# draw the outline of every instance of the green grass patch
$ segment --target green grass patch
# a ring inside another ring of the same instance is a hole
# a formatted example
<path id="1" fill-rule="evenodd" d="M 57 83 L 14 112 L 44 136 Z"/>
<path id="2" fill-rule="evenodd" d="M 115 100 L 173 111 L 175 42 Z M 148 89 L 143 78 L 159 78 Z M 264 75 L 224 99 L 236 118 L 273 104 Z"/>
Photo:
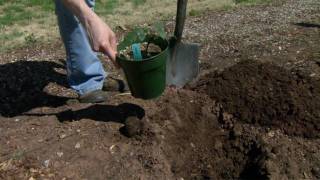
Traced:
<path id="1" fill-rule="evenodd" d="M 0 47 L 0 52 L 2 52 L 9 49 L 16 47 L 17 47 L 17 45 L 16 41 L 11 41 L 13 40 L 20 39 L 18 38 L 23 38 L 24 34 L 25 33 L 17 30 L 13 30 L 13 31 L 6 33 L 1 33 L 0 36 L 0 41 L 2 45 Z"/>
<path id="2" fill-rule="evenodd" d="M 234 8 L 234 7 L 230 5 L 226 5 L 222 7 L 223 10 L 228 11 Z"/>
<path id="3" fill-rule="evenodd" d="M 0 16 L 0 26 L 9 26 L 14 24 L 18 24 L 22 22 L 28 22 L 34 18 L 43 17 L 48 15 L 48 12 L 53 14 L 54 9 L 54 5 L 52 0 L 16 0 L 13 2 L 4 0 L 0 0 L 0 5 L 2 10 L 2 14 Z"/>
<path id="4" fill-rule="evenodd" d="M 25 34 L 24 33 L 20 31 L 15 30 L 11 32 L 6 34 L 1 34 L 0 37 L 0 41 L 4 41 L 9 40 L 16 38 L 21 37 Z"/>
<path id="5" fill-rule="evenodd" d="M 189 16 L 197 16 L 201 15 L 202 11 L 197 10 L 193 9 L 192 8 L 189 12 Z"/>
<path id="6" fill-rule="evenodd" d="M 54 11 L 54 5 L 53 0 L 15 0 L 14 2 L 6 0 L 0 0 L 0 4 L 1 6 L 6 5 L 18 5 L 24 8 L 33 7 L 40 7 L 42 11 Z"/>
<path id="7" fill-rule="evenodd" d="M 0 52 L 4 52 L 3 50 L 30 44 L 46 42 L 55 39 L 59 37 L 59 33 L 54 12 L 55 8 L 54 4 L 54 0 L 0 0 L 0 45 Z M 176 1 L 168 0 L 96 0 L 96 4 L 95 11 L 113 28 L 120 26 L 130 28 L 139 24 L 152 23 L 157 21 L 166 20 L 174 16 L 176 12 Z M 227 10 L 238 6 L 235 4 L 244 5 L 250 5 L 273 1 L 271 0 L 189 0 L 188 13 L 189 16 L 199 16 L 205 11 L 218 9 Z"/>
<path id="8" fill-rule="evenodd" d="M 115 8 L 119 6 L 119 0 L 98 0 L 96 1 L 97 5 L 96 8 L 96 12 L 99 14 L 111 14 L 113 13 Z"/>
<path id="9" fill-rule="evenodd" d="M 273 0 L 235 0 L 233 1 L 237 4 L 250 5 L 254 5 L 264 3 L 269 3 Z"/>
<path id="10" fill-rule="evenodd" d="M 147 1 L 145 0 L 132 0 L 132 3 L 136 6 L 142 5 Z"/>
<path id="11" fill-rule="evenodd" d="M 0 25 L 3 26 L 11 25 L 15 23 L 19 23 L 19 22 L 32 19 L 33 15 L 33 12 L 27 10 L 21 9 L 21 11 L 18 11 L 19 7 L 17 6 L 9 5 L 13 7 L 12 9 L 8 8 L 9 9 L 4 11 L 6 12 L 2 15 L 0 15 Z"/>
<path id="12" fill-rule="evenodd" d="M 30 7 L 30 6 L 32 7 L 36 6 L 40 7 L 43 11 L 49 11 L 53 12 L 55 9 L 54 5 L 53 0 L 18 0 L 23 4 Z"/>
<path id="13" fill-rule="evenodd" d="M 128 0 L 119 2 L 121 1 L 119 0 L 97 0 L 96 3 L 96 9 L 95 9 L 98 14 L 103 15 L 108 15 L 114 13 L 114 10 L 118 8 L 121 8 L 121 4 L 122 5 L 125 3 L 131 3 L 135 6 L 133 7 L 137 7 L 146 3 L 146 0 Z M 131 13 L 129 12 L 128 12 L 129 14 Z"/>

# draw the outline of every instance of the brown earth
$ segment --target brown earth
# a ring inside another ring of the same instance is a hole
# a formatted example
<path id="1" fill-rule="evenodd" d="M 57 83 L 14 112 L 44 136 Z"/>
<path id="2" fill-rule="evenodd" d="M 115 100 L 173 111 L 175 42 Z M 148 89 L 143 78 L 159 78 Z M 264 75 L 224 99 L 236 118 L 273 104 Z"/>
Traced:
<path id="1" fill-rule="evenodd" d="M 203 44 L 201 56 L 201 73 L 199 78 L 183 89 L 168 88 L 161 98 L 150 101 L 136 99 L 126 94 L 115 95 L 107 103 L 97 104 L 80 104 L 74 99 L 76 96 L 66 83 L 64 57 L 60 42 L 11 52 L 0 56 L 0 179 L 239 179 L 320 179 L 319 99 L 320 59 L 320 3 L 316 0 L 283 0 L 267 5 L 237 8 L 230 11 L 208 12 L 200 17 L 189 18 L 186 29 L 186 39 Z M 110 64 L 104 64 L 111 72 L 115 72 Z M 169 20 L 168 27 L 172 26 L 173 22 Z"/>
<path id="2" fill-rule="evenodd" d="M 320 137 L 320 82 L 308 76 L 287 70 L 270 63 L 259 63 L 255 61 L 243 61 L 225 70 L 221 73 L 212 73 L 205 76 L 199 81 L 193 90 L 207 93 L 208 95 L 222 104 L 222 112 L 226 112 L 230 113 L 238 120 L 246 123 L 257 124 L 265 126 L 274 126 L 279 128 L 289 135 L 297 135 L 307 137 Z"/>

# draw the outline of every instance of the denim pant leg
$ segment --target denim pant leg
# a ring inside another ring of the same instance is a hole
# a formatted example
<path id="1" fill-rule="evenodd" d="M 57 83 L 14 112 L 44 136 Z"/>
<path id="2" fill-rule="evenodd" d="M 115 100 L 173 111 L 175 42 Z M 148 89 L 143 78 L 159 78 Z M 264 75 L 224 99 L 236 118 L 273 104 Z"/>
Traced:
<path id="1" fill-rule="evenodd" d="M 79 94 L 81 95 L 91 91 L 102 89 L 104 78 L 105 80 L 106 74 L 102 65 L 95 52 L 91 49 L 86 32 L 83 27 L 75 16 L 62 4 L 61 0 L 55 0 L 56 8 L 56 12 L 58 20 L 60 32 L 63 41 L 65 46 L 67 58 L 67 72 L 69 85 Z M 94 0 L 86 0 L 88 6 L 93 9 L 94 5 Z"/>

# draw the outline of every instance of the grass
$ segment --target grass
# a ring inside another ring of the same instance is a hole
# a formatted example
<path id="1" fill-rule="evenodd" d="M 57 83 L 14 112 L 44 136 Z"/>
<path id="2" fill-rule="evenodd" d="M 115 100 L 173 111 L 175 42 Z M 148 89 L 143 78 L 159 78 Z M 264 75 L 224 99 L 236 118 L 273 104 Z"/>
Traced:
<path id="1" fill-rule="evenodd" d="M 18 4 L 12 4 L 8 5 L 3 8 L 4 13 L 1 17 L 0 15 L 0 25 L 3 26 L 11 25 L 16 22 L 20 21 L 24 21 L 32 18 L 33 14 L 32 12 L 24 8 L 22 5 Z"/>
<path id="2" fill-rule="evenodd" d="M 0 0 L 0 42 L 3 46 L 0 46 L 0 52 L 17 47 L 34 43 L 49 42 L 59 37 L 58 29 L 55 16 L 53 0 Z M 174 16 L 176 9 L 176 1 L 168 0 L 96 0 L 96 6 L 95 11 L 113 28 L 119 26 L 123 27 L 134 26 L 138 24 L 149 23 L 154 21 L 165 20 Z M 238 4 L 253 4 L 264 1 L 262 0 L 189 0 L 188 12 L 189 16 L 200 16 L 204 11 L 216 9 L 229 9 L 234 7 Z"/>
<path id="3" fill-rule="evenodd" d="M 236 4 L 249 5 L 264 4 L 272 2 L 272 0 L 234 0 L 234 1 Z"/>
<path id="4" fill-rule="evenodd" d="M 98 0 L 97 2 L 96 0 L 97 6 L 96 11 L 100 13 L 101 14 L 109 14 L 113 13 L 115 8 L 118 6 L 119 6 L 119 0 Z"/>
<path id="5" fill-rule="evenodd" d="M 14 31 L 4 34 L 3 33 L 0 37 L 0 41 L 6 41 L 14 38 L 18 38 L 24 35 L 23 34 L 21 31 L 14 30 Z"/>

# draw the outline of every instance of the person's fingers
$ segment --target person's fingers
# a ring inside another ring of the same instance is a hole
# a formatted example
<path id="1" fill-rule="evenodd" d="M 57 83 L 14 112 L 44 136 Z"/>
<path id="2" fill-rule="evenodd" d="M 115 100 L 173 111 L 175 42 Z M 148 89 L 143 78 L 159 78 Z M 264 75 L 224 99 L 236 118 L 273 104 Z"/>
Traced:
<path id="1" fill-rule="evenodd" d="M 101 52 L 102 52 L 109 57 L 109 58 L 115 66 L 117 68 L 119 68 L 119 66 L 116 61 L 116 50 L 115 52 L 109 43 L 105 43 L 101 48 Z"/>
<path id="2" fill-rule="evenodd" d="M 116 53 L 117 51 L 117 39 L 115 35 L 112 35 L 110 40 L 110 44 L 112 48 Z"/>
<path id="3" fill-rule="evenodd" d="M 111 60 L 115 60 L 116 53 L 110 45 L 110 43 L 108 42 L 106 42 L 102 44 L 101 47 L 101 52 L 108 56 Z"/>

